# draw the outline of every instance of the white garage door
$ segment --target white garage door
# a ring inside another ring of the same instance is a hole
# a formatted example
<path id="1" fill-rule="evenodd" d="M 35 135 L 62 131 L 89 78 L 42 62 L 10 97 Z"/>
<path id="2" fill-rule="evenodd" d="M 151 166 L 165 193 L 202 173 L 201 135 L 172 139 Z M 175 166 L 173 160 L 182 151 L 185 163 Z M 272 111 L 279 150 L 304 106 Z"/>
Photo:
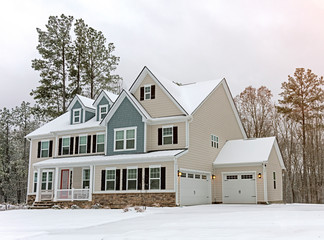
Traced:
<path id="1" fill-rule="evenodd" d="M 210 174 L 205 174 L 194 172 L 182 172 L 182 174 L 180 178 L 180 205 L 191 205 L 206 204 L 210 204 L 211 202 L 211 178 Z"/>
<path id="2" fill-rule="evenodd" d="M 256 203 L 256 190 L 255 173 L 253 172 L 245 172 L 243 173 L 224 173 L 222 174 L 223 178 L 223 203 Z"/>

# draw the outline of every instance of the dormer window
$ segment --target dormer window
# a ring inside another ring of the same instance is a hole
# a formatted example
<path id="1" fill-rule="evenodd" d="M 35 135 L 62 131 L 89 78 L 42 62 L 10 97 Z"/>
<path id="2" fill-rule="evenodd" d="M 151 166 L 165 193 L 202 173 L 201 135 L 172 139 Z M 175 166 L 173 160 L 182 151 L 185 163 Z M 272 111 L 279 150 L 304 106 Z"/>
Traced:
<path id="1" fill-rule="evenodd" d="M 74 109 L 73 112 L 73 124 L 76 124 L 81 122 L 81 109 Z"/>
<path id="2" fill-rule="evenodd" d="M 100 120 L 104 119 L 108 112 L 108 105 L 101 105 L 103 106 L 99 106 L 99 112 Z"/>
<path id="3" fill-rule="evenodd" d="M 155 99 L 155 85 L 144 85 L 144 86 L 140 88 L 140 100 L 142 101 L 144 100 Z"/>

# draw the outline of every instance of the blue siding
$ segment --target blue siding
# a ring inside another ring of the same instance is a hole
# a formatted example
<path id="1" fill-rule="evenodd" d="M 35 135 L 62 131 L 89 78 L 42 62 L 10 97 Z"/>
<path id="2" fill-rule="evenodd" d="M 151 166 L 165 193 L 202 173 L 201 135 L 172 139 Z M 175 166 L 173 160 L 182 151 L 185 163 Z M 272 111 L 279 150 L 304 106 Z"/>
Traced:
<path id="1" fill-rule="evenodd" d="M 109 121 L 107 125 L 107 155 L 127 154 L 138 153 L 144 153 L 144 122 L 142 122 L 142 116 L 132 104 L 127 97 L 126 97 L 120 105 L 114 114 Z M 135 126 L 137 127 L 136 150 L 132 151 L 122 151 L 114 152 L 114 129 L 118 128 L 131 127 Z"/>
<path id="2" fill-rule="evenodd" d="M 95 116 L 95 113 L 87 111 L 85 113 L 85 122 L 86 122 Z"/>
<path id="3" fill-rule="evenodd" d="M 73 124 L 73 111 L 74 109 L 78 109 L 81 108 L 81 123 L 83 123 L 83 111 L 84 111 L 81 104 L 80 104 L 78 100 L 77 100 L 73 106 L 70 112 L 71 113 L 70 116 L 71 116 L 70 119 L 70 124 Z"/>
<path id="4" fill-rule="evenodd" d="M 109 101 L 107 100 L 105 96 L 104 95 L 98 104 L 97 107 L 96 111 L 97 109 L 97 115 L 96 120 L 99 121 L 99 106 L 102 105 L 107 105 L 108 103 L 108 110 L 109 110 L 111 106 L 109 105 Z"/>

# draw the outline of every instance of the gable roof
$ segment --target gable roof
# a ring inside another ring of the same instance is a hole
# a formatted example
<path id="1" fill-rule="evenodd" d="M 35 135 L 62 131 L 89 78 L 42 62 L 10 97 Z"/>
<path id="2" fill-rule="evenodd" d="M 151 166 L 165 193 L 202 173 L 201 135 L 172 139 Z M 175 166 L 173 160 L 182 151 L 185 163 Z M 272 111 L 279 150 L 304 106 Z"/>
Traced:
<path id="1" fill-rule="evenodd" d="M 244 165 L 257 165 L 268 162 L 269 157 L 272 149 L 274 145 L 274 147 L 280 163 L 282 169 L 285 169 L 284 163 L 279 148 L 278 144 L 275 137 L 269 137 L 265 138 L 245 139 L 234 140 L 227 141 L 219 153 L 216 159 L 213 164 L 215 166 Z"/>
<path id="2" fill-rule="evenodd" d="M 112 93 L 106 90 L 102 90 L 98 96 L 93 103 L 93 106 L 96 106 L 98 104 L 102 97 L 104 95 L 107 99 L 111 106 L 114 102 L 115 102 L 118 97 L 118 95 Z"/>
<path id="3" fill-rule="evenodd" d="M 79 101 L 81 105 L 85 108 L 86 108 L 91 111 L 95 110 L 94 105 L 93 107 L 94 100 L 77 94 L 73 99 L 68 106 L 67 110 L 71 110 L 71 109 L 74 105 L 76 101 Z"/>

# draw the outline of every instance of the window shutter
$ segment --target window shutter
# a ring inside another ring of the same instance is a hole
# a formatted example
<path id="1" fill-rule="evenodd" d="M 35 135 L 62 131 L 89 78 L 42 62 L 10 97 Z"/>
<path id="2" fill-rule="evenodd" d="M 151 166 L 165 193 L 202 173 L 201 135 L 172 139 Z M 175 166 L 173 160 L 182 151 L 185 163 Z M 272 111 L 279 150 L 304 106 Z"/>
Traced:
<path id="1" fill-rule="evenodd" d="M 137 190 L 142 190 L 142 168 L 138 168 L 138 175 L 137 184 L 138 182 Z"/>
<path id="2" fill-rule="evenodd" d="M 95 153 L 96 153 L 96 135 L 93 135 L 93 140 L 92 147 L 93 145 L 92 152 Z"/>
<path id="3" fill-rule="evenodd" d="M 58 155 L 61 155 L 62 149 L 62 138 L 59 138 L 59 144 L 58 149 L 59 147 L 58 151 Z"/>
<path id="4" fill-rule="evenodd" d="M 141 87 L 140 90 L 140 101 L 143 101 L 144 99 L 144 87 Z"/>
<path id="5" fill-rule="evenodd" d="M 40 158 L 41 148 L 41 141 L 39 141 L 38 144 L 37 157 L 38 158 Z"/>
<path id="6" fill-rule="evenodd" d="M 49 157 L 52 157 L 53 147 L 53 141 L 52 139 L 49 143 Z"/>
<path id="7" fill-rule="evenodd" d="M 127 169 L 123 169 L 122 184 L 122 190 L 126 190 L 126 187 L 127 183 L 126 185 L 127 181 Z"/>
<path id="8" fill-rule="evenodd" d="M 173 128 L 173 144 L 178 144 L 178 128 L 179 127 L 175 126 Z"/>
<path id="9" fill-rule="evenodd" d="M 78 154 L 79 146 L 79 136 L 76 137 L 75 146 L 75 154 Z"/>
<path id="10" fill-rule="evenodd" d="M 161 167 L 161 189 L 166 189 L 166 167 Z"/>
<path id="11" fill-rule="evenodd" d="M 88 135 L 87 140 L 87 153 L 90 153 L 91 151 L 91 135 Z"/>
<path id="12" fill-rule="evenodd" d="M 145 168 L 145 176 L 144 179 L 145 177 L 144 183 L 145 181 L 145 190 L 148 190 L 149 188 L 149 168 Z"/>
<path id="13" fill-rule="evenodd" d="M 162 145 L 162 128 L 158 128 L 158 145 Z"/>
<path id="14" fill-rule="evenodd" d="M 117 169 L 116 172 L 116 190 L 120 190 L 120 169 Z"/>
<path id="15" fill-rule="evenodd" d="M 106 170 L 102 170 L 101 173 L 101 190 L 104 191 L 105 191 L 105 187 L 106 175 Z"/>
<path id="16" fill-rule="evenodd" d="M 74 137 L 70 137 L 70 155 L 74 154 L 73 153 L 74 141 Z"/>
<path id="17" fill-rule="evenodd" d="M 155 85 L 151 85 L 151 99 L 155 99 Z"/>

